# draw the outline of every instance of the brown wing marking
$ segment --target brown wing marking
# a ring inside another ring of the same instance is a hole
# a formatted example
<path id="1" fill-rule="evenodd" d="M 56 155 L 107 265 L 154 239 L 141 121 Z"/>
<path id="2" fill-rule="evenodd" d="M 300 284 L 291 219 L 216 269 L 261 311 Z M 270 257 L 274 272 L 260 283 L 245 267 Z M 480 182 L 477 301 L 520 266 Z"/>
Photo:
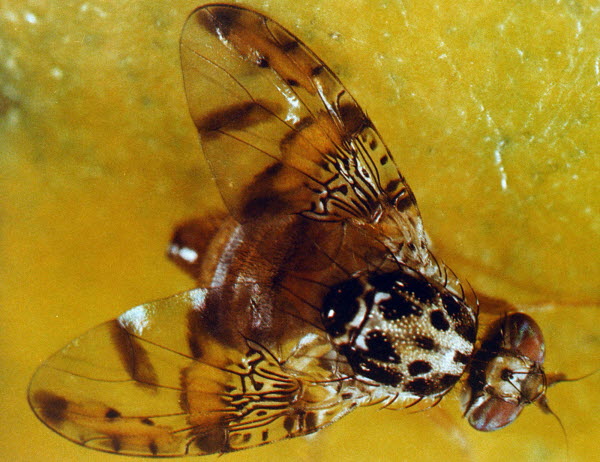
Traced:
<path id="1" fill-rule="evenodd" d="M 178 430 L 187 426 L 185 415 L 178 403 L 180 394 L 179 369 L 186 364 L 182 356 L 174 354 L 129 335 L 116 320 L 97 326 L 50 358 L 38 368 L 30 384 L 29 399 L 32 409 L 45 424 L 55 431 L 78 444 L 104 451 L 136 455 L 173 454 L 178 452 L 183 436 Z"/>
<path id="2" fill-rule="evenodd" d="M 212 337 L 210 321 L 195 317 L 197 323 L 192 330 L 188 325 L 189 313 L 203 310 L 208 289 L 197 289 L 170 298 L 133 308 L 117 319 L 98 326 L 74 341 L 43 363 L 34 375 L 29 388 L 29 401 L 36 415 L 54 431 L 81 445 L 101 451 L 144 456 L 171 456 L 227 452 L 313 432 L 346 414 L 355 406 L 352 401 L 339 401 L 339 384 L 321 383 L 305 373 L 286 366 L 268 351 L 249 340 L 238 342 L 239 347 L 226 346 Z M 327 377 L 327 371 L 323 369 L 318 375 Z"/>
<path id="3" fill-rule="evenodd" d="M 414 198 L 375 128 L 353 98 L 330 69 L 297 38 L 278 24 L 258 13 L 235 6 L 208 5 L 193 12 L 183 30 L 181 43 L 182 65 L 190 112 L 201 137 L 203 148 L 225 201 L 234 216 L 243 222 L 264 214 L 301 213 L 314 219 L 331 220 L 358 217 L 370 223 L 378 219 L 386 207 L 395 207 L 402 211 L 409 210 L 419 219 Z"/>

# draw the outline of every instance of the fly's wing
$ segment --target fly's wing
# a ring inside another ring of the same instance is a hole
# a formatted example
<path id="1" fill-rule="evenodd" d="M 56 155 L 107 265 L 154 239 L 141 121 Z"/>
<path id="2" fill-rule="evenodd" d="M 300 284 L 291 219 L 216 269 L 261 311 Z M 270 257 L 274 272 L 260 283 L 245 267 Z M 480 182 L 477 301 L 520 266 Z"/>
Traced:
<path id="1" fill-rule="evenodd" d="M 199 133 L 203 149 L 218 184 L 222 197 L 233 216 L 242 223 L 267 215 L 300 214 L 314 220 L 337 221 L 356 218 L 365 223 L 374 223 L 391 207 L 410 216 L 414 226 L 419 227 L 420 219 L 414 196 L 398 170 L 387 148 L 372 123 L 331 70 L 297 38 L 274 21 L 254 11 L 231 5 L 207 5 L 194 11 L 185 24 L 181 40 L 181 57 L 187 98 L 191 115 Z"/>
<path id="2" fill-rule="evenodd" d="M 210 316 L 205 316 L 206 299 L 214 289 L 197 289 L 170 298 L 133 308 L 118 318 L 96 327 L 72 342 L 41 365 L 32 379 L 29 390 L 29 401 L 34 412 L 48 427 L 78 444 L 102 451 L 139 456 L 172 456 L 220 453 L 261 445 L 281 439 L 311 433 L 343 416 L 355 406 L 352 400 L 341 400 L 333 384 L 312 380 L 304 383 L 309 376 L 289 369 L 266 349 L 251 341 L 240 337 L 224 344 L 212 336 Z M 328 371 L 318 369 L 318 361 L 308 360 L 318 376 L 328 377 Z"/>

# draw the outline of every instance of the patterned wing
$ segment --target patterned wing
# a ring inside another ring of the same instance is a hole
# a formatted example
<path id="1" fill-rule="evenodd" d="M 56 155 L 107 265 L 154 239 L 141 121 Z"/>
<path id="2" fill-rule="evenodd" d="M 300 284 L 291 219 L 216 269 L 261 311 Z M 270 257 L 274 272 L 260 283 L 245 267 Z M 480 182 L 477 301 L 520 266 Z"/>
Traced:
<path id="1" fill-rule="evenodd" d="M 185 24 L 181 40 L 181 56 L 187 98 L 191 115 L 199 133 L 202 145 L 225 202 L 233 216 L 242 223 L 263 215 L 298 214 L 317 220 L 337 221 L 358 217 L 362 223 L 376 223 L 391 207 L 411 216 L 411 223 L 421 223 L 414 196 L 398 170 L 388 150 L 372 123 L 331 70 L 297 38 L 274 21 L 258 13 L 237 6 L 207 5 L 194 11 Z"/>
<path id="2" fill-rule="evenodd" d="M 30 383 L 29 398 L 32 409 L 47 426 L 74 442 L 93 449 L 129 455 L 152 456 L 198 455 L 228 452 L 314 432 L 349 412 L 357 404 L 352 400 L 340 400 L 340 383 L 322 382 L 329 372 L 319 368 L 318 359 L 311 359 L 306 353 L 328 350 L 326 343 L 317 341 L 317 336 L 311 335 L 303 343 L 304 349 L 285 363 L 256 343 L 240 336 L 226 345 L 212 336 L 210 316 L 205 316 L 206 301 L 213 289 L 198 289 L 169 298 L 133 308 L 118 318 L 96 327 L 72 342 L 41 365 Z M 318 379 L 291 367 L 297 360 L 317 373 Z"/>

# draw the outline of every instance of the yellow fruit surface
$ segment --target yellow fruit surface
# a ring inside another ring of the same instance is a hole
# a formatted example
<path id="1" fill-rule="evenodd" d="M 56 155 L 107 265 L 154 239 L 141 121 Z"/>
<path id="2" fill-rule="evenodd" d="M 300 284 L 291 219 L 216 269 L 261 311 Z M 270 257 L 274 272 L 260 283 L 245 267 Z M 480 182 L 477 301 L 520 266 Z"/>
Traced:
<path id="1" fill-rule="evenodd" d="M 597 369 L 600 363 L 600 14 L 597 0 L 564 1 L 472 0 L 360 0 L 244 1 L 289 28 L 330 65 L 375 123 L 412 188 L 438 255 L 475 289 L 528 307 L 546 334 L 548 369 L 577 377 Z M 126 459 L 86 450 L 55 435 L 35 419 L 26 402 L 27 382 L 41 361 L 86 330 L 136 305 L 192 288 L 191 281 L 163 257 L 174 224 L 222 206 L 187 111 L 179 61 L 178 38 L 187 15 L 200 4 L 193 1 L 4 1 L 0 10 L 0 362 L 1 370 L 0 454 L 4 460 L 122 461 Z M 557 421 L 532 406 L 509 428 L 492 434 L 476 433 L 461 417 L 456 394 L 446 397 L 438 408 L 428 412 L 359 410 L 311 438 L 301 438 L 227 456 L 226 461 L 536 461 L 591 460 L 598 455 L 600 373 L 581 381 L 557 385 L 549 391 L 549 401 L 567 431 L 568 449 Z"/>

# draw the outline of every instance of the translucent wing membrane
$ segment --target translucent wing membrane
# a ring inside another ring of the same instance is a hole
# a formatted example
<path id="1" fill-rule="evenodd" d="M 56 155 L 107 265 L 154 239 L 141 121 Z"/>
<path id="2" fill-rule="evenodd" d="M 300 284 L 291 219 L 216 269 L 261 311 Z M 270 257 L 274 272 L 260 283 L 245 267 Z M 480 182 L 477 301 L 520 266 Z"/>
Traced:
<path id="1" fill-rule="evenodd" d="M 210 164 L 224 200 L 233 216 L 241 222 L 265 215 L 299 213 L 318 220 L 339 220 L 355 216 L 368 223 L 376 221 L 392 207 L 411 215 L 415 221 L 420 220 L 415 200 L 374 126 L 330 69 L 298 39 L 274 21 L 256 12 L 229 5 L 209 5 L 196 10 L 187 20 L 181 38 L 181 56 L 187 97 L 191 114 L 200 136 L 205 154 Z"/>
<path id="2" fill-rule="evenodd" d="M 313 432 L 341 417 L 357 404 L 352 400 L 341 401 L 338 394 L 343 383 L 319 381 L 318 374 L 327 376 L 331 373 L 319 367 L 321 354 L 330 353 L 327 344 L 314 335 L 307 336 L 302 348 L 283 361 L 261 345 L 239 335 L 227 345 L 215 339 L 210 316 L 205 317 L 206 302 L 211 290 L 198 289 L 163 300 L 136 307 L 114 320 L 98 326 L 74 341 L 49 359 L 38 369 L 30 385 L 29 400 L 38 417 L 52 429 L 80 445 L 104 451 L 134 455 L 172 456 L 228 452 Z M 309 376 L 294 366 L 296 362 L 306 365 L 307 361 L 315 361 L 312 369 L 318 376 Z"/>

